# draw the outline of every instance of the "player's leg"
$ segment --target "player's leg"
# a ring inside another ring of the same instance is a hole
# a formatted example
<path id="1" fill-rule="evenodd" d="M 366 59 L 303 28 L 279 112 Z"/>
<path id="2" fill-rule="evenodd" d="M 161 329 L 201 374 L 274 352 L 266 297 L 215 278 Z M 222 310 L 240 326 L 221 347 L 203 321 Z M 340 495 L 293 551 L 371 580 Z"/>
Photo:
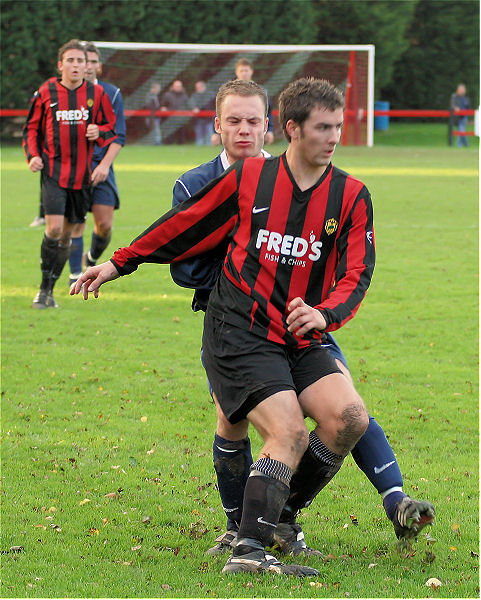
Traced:
<path id="1" fill-rule="evenodd" d="M 217 423 L 213 446 L 213 460 L 221 502 L 227 518 L 227 530 L 215 540 L 216 544 L 207 550 L 207 554 L 220 554 L 233 549 L 242 515 L 242 510 L 245 485 L 250 472 L 250 468 L 253 462 L 250 441 L 248 435 L 248 422 L 245 418 L 235 424 L 229 423 L 222 410 L 214 394 L 213 394 L 217 415 Z"/>
<path id="2" fill-rule="evenodd" d="M 204 325 L 203 343 L 203 361 L 210 382 L 224 414 L 231 424 L 236 424 L 247 418 L 258 430 L 264 441 L 261 457 L 252 466 L 245 486 L 242 516 L 239 528 L 237 544 L 225 568 L 226 572 L 271 570 L 284 573 L 291 569 L 293 573 L 308 575 L 318 573 L 300 566 L 294 567 L 282 565 L 272 557 L 266 555 L 265 547 L 270 544 L 283 505 L 289 493 L 289 480 L 294 469 L 307 444 L 307 432 L 294 388 L 289 366 L 282 348 L 236 327 L 212 317 L 207 309 Z"/>
<path id="3" fill-rule="evenodd" d="M 108 178 L 93 188 L 92 195 L 92 203 L 91 208 L 94 224 L 92 236 L 89 250 L 84 254 L 84 263 L 86 267 L 95 265 L 109 244 L 111 239 L 114 215 L 114 210 L 119 207 L 119 197 L 114 172 L 110 168 Z"/>
<path id="4" fill-rule="evenodd" d="M 77 223 L 72 230 L 71 239 L 71 243 L 69 259 L 70 272 L 69 281 L 69 286 L 73 284 L 78 278 L 82 272 L 83 241 L 83 234 L 85 229 L 86 223 Z"/>
<path id="5" fill-rule="evenodd" d="M 299 565 L 285 565 L 266 553 L 266 547 L 271 546 L 274 539 L 274 533 L 284 504 L 289 495 L 289 487 L 291 476 L 307 446 L 307 432 L 296 395 L 293 390 L 285 390 L 274 394 L 262 401 L 248 413 L 248 419 L 256 427 L 263 439 L 264 444 L 257 461 L 253 464 L 245 487 L 243 511 L 236 545 L 222 572 L 268 571 L 303 576 L 317 575 L 318 571 Z"/>

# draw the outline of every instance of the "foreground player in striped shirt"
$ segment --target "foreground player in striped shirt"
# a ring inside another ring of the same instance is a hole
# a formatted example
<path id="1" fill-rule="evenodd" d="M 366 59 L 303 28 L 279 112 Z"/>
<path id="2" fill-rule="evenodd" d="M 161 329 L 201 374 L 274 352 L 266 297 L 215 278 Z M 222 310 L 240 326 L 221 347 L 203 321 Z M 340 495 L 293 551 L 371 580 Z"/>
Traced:
<path id="1" fill-rule="evenodd" d="M 132 272 L 143 262 L 169 263 L 211 250 L 228 238 L 229 244 L 223 269 L 210 296 L 205 319 L 203 342 L 204 364 L 217 401 L 231 424 L 247 419 L 259 432 L 265 444 L 252 468 L 245 487 L 242 517 L 235 547 L 223 572 L 266 571 L 304 576 L 318 575 L 315 568 L 281 563 L 265 552 L 271 544 L 280 515 L 287 501 L 300 507 L 333 477 L 368 425 L 368 416 L 362 400 L 322 344 L 324 332 L 337 329 L 354 316 L 370 284 L 375 258 L 371 198 L 363 183 L 334 167 L 330 162 L 342 130 L 344 101 L 341 92 L 325 81 L 308 78 L 291 83 L 279 98 L 280 120 L 289 143 L 286 153 L 276 158 L 249 158 L 237 162 L 188 200 L 172 209 L 141 234 L 129 247 L 119 249 L 110 261 L 88 269 L 71 289 L 71 295 L 82 291 L 85 300 L 91 292 L 96 298 L 101 284 Z M 313 432 L 307 433 L 303 415 L 310 416 L 317 424 Z"/>
<path id="2" fill-rule="evenodd" d="M 220 175 L 236 161 L 250 157 L 271 156 L 262 149 L 266 125 L 267 96 L 264 89 L 252 81 L 238 79 L 223 84 L 217 93 L 215 128 L 219 133 L 224 150 L 215 158 L 183 174 L 177 179 L 173 189 L 173 207 L 191 197 L 212 180 Z M 352 456 L 381 496 L 387 516 L 392 521 L 397 538 L 407 539 L 415 537 L 426 522 L 432 521 L 435 509 L 429 501 L 411 499 L 403 492 L 403 479 L 395 455 L 381 427 L 374 417 L 370 416 L 368 429 L 352 450 Z M 216 544 L 207 551 L 208 555 L 231 552 L 237 541 L 237 533 L 241 519 L 244 489 L 253 462 L 248 432 L 249 422 L 245 418 L 234 425 L 229 422 L 216 401 L 217 423 L 213 446 L 213 461 L 217 477 L 218 489 L 227 519 L 227 530 L 216 539 Z M 171 263 L 171 276 L 179 286 L 195 289 L 192 305 L 193 311 L 206 310 L 209 296 L 221 271 L 228 245 L 222 245 L 209 252 L 183 261 Z M 305 507 L 297 502 L 291 505 L 293 499 L 288 499 L 274 534 L 275 549 L 284 554 L 322 555 L 319 551 L 307 546 L 302 529 L 296 518 L 296 512 Z M 353 385 L 347 360 L 333 336 L 326 332 L 322 343 L 334 358 L 343 373 Z M 303 500 L 305 506 L 313 501 L 310 472 L 305 484 L 308 494 Z"/>
<path id="3" fill-rule="evenodd" d="M 102 87 L 84 81 L 87 54 L 80 40 L 71 40 L 59 49 L 57 66 L 60 73 L 60 78 L 53 77 L 43 83 L 35 94 L 24 128 L 23 146 L 31 172 L 41 171 L 41 195 L 46 223 L 45 233 L 41 247 L 41 261 L 42 281 L 32 306 L 37 309 L 58 308 L 53 295 L 53 288 L 62 271 L 69 254 L 71 233 L 75 224 L 84 222 L 90 200 L 90 166 L 95 141 L 101 147 L 108 146 L 115 138 L 115 116 L 109 99 Z"/>

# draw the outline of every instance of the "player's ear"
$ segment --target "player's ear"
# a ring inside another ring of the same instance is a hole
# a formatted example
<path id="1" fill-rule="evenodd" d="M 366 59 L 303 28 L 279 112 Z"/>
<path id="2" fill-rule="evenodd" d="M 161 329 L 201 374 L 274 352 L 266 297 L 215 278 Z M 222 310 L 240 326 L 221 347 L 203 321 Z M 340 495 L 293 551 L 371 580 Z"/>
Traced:
<path id="1" fill-rule="evenodd" d="M 289 135 L 291 139 L 296 139 L 299 137 L 300 133 L 300 126 L 293 120 L 291 119 L 287 121 L 286 126 L 286 131 L 288 135 Z"/>
<path id="2" fill-rule="evenodd" d="M 214 122 L 214 128 L 216 133 L 221 134 L 220 120 L 219 119 L 216 115 L 215 117 Z"/>

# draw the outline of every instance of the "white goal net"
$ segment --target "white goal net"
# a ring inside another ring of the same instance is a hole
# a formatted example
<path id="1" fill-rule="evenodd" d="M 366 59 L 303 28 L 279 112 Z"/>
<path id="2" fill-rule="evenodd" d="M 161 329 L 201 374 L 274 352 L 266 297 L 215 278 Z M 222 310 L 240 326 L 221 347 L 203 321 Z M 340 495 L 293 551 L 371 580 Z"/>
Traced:
<path id="1" fill-rule="evenodd" d="M 374 45 L 285 45 L 229 45 L 108 42 L 98 41 L 96 45 L 102 54 L 103 70 L 102 78 L 120 87 L 123 95 L 127 124 L 127 140 L 131 143 L 152 143 L 152 133 L 149 129 L 149 112 L 146 99 L 153 84 L 160 84 L 159 102 L 175 80 L 181 80 L 188 95 L 193 94 L 196 81 L 203 80 L 214 96 L 221 83 L 234 78 L 235 63 L 241 58 L 247 58 L 254 66 L 253 79 L 266 89 L 272 106 L 273 121 L 276 138 L 283 138 L 277 116 L 277 101 L 279 94 L 290 81 L 307 75 L 326 79 L 343 90 L 346 98 L 345 124 L 342 141 L 344 145 L 373 145 L 374 75 Z M 172 131 L 172 126 L 184 128 L 186 141 L 193 140 L 193 122 L 199 115 L 189 110 L 178 112 L 156 113 L 162 120 L 163 129 Z M 201 115 L 213 117 L 214 113 L 211 106 L 208 112 L 201 111 Z"/>

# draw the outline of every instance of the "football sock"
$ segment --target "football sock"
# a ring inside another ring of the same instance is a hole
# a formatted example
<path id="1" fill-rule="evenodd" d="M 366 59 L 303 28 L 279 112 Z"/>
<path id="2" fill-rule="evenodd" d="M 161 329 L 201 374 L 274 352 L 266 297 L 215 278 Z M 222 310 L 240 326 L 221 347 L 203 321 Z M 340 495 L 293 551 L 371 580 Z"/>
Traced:
<path id="1" fill-rule="evenodd" d="M 83 236 L 77 237 L 71 237 L 71 245 L 69 259 L 70 272 L 73 274 L 77 274 L 82 273 L 82 266 L 83 244 Z"/>
<path id="2" fill-rule="evenodd" d="M 289 495 L 289 483 L 292 473 L 291 469 L 284 463 L 267 458 L 262 458 L 252 465 L 250 473 L 245 486 L 242 518 L 238 533 L 238 541 L 246 538 L 259 542 L 263 547 L 272 545 L 274 532 L 277 525 L 282 508 Z M 237 552 L 241 554 L 245 552 L 245 548 L 240 547 Z"/>
<path id="3" fill-rule="evenodd" d="M 227 530 L 236 531 L 241 520 L 245 484 L 249 476 L 251 466 L 253 462 L 249 437 L 238 441 L 229 441 L 216 434 L 213 445 L 213 458 L 222 505 L 227 517 Z"/>
<path id="4" fill-rule="evenodd" d="M 41 268 L 42 276 L 41 289 L 45 290 L 50 289 L 51 283 L 51 273 L 57 257 L 58 247 L 58 240 L 50 239 L 45 233 L 41 245 Z"/>
<path id="5" fill-rule="evenodd" d="M 386 514 L 391 521 L 394 519 L 397 504 L 407 495 L 399 488 L 395 488 L 389 490 L 383 494 L 383 504 Z"/>
<path id="6" fill-rule="evenodd" d="M 57 250 L 57 254 L 56 259 L 52 268 L 51 275 L 51 288 L 52 290 L 57 280 L 60 276 L 64 267 L 64 266 L 68 259 L 70 251 L 70 239 L 68 243 L 69 244 L 65 245 L 58 243 Z"/>
<path id="7" fill-rule="evenodd" d="M 352 455 L 356 463 L 365 474 L 380 494 L 392 488 L 397 488 L 401 489 L 403 486 L 403 481 L 399 466 L 383 430 L 373 417 L 369 417 L 369 426 L 352 451 Z"/>
<path id="8" fill-rule="evenodd" d="M 292 477 L 290 485 L 290 493 L 280 517 L 280 522 L 290 522 L 294 520 L 298 511 L 305 507 L 309 506 L 315 497 L 335 475 L 338 471 L 343 463 L 344 457 L 336 454 L 328 449 L 322 442 L 313 430 L 309 436 L 309 445 Z"/>
<path id="9" fill-rule="evenodd" d="M 101 237 L 94 232 L 92 233 L 91 246 L 89 252 L 89 259 L 96 262 L 100 257 L 103 252 L 109 244 L 111 239 L 111 234 L 106 237 Z"/>

